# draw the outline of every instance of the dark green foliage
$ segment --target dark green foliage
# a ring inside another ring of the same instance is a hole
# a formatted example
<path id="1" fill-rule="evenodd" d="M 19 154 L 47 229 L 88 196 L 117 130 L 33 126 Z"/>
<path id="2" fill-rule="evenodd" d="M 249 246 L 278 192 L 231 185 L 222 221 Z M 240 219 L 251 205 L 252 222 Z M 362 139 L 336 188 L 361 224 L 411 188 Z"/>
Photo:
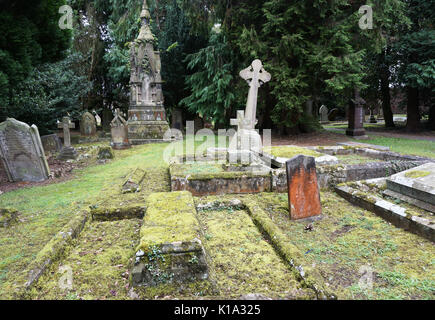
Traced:
<path id="1" fill-rule="evenodd" d="M 226 117 L 231 111 L 231 106 L 235 98 L 233 85 L 234 63 L 234 57 L 223 33 L 219 29 L 212 32 L 210 38 L 208 46 L 202 49 L 198 52 L 187 56 L 188 65 L 189 69 L 194 70 L 195 73 L 187 78 L 186 82 L 192 93 L 191 95 L 181 101 L 181 103 L 187 106 L 189 110 L 200 115 L 206 120 L 220 124 L 225 124 Z"/>
<path id="2" fill-rule="evenodd" d="M 66 0 L 39 0 L 30 2 L 23 0 L 15 0 L 0 3 L 0 82 L 1 86 L 0 93 L 0 102 L 3 107 L 8 105 L 13 97 L 12 92 L 15 91 L 32 71 L 33 67 L 42 63 L 47 63 L 54 62 L 64 57 L 64 52 L 69 46 L 71 34 L 70 30 L 62 30 L 58 27 L 58 23 L 60 16 L 58 12 L 60 6 L 65 4 Z M 5 109 L 2 108 L 0 115 L 0 122 L 7 116 Z"/>
<path id="3" fill-rule="evenodd" d="M 57 128 L 56 120 L 61 121 L 62 117 L 69 113 L 73 119 L 78 119 L 80 114 L 80 98 L 88 93 L 91 85 L 85 77 L 78 76 L 74 71 L 74 65 L 82 62 L 82 57 L 77 54 L 71 54 L 65 59 L 56 63 L 49 63 L 41 65 L 33 70 L 27 78 L 12 90 L 12 97 L 8 106 L 6 109 L 8 117 L 12 117 L 24 122 L 37 125 L 41 135 L 51 133 L 53 129 Z"/>

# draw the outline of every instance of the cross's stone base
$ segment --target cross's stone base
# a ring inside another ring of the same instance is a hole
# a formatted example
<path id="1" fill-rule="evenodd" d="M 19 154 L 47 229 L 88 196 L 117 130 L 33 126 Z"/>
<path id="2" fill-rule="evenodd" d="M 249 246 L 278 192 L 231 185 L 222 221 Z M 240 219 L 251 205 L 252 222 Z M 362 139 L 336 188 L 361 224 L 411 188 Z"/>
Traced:
<path id="1" fill-rule="evenodd" d="M 61 151 L 57 158 L 59 160 L 64 160 L 62 161 L 69 160 L 73 160 L 77 159 L 78 155 L 76 150 L 72 147 L 64 147 Z"/>
<path id="2" fill-rule="evenodd" d="M 233 137 L 231 141 L 230 140 L 229 150 L 249 150 L 254 151 L 260 153 L 262 152 L 262 142 L 260 134 L 256 130 L 250 129 L 239 129 Z"/>

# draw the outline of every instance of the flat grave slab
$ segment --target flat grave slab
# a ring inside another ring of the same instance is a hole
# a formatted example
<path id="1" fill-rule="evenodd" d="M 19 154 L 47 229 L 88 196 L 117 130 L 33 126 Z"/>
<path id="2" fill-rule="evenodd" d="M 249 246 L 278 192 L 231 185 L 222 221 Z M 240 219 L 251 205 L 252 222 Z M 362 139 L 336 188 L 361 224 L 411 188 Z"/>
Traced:
<path id="1" fill-rule="evenodd" d="M 421 166 L 401 172 L 390 177 L 387 181 L 387 188 L 390 190 L 398 193 L 430 204 L 435 206 L 435 163 L 427 163 Z"/>

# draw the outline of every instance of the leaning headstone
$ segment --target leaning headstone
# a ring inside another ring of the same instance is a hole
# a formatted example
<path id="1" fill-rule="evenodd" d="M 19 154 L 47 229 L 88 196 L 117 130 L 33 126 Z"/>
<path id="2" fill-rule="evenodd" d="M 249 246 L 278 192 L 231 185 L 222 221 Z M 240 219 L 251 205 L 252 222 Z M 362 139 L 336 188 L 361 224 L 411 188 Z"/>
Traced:
<path id="1" fill-rule="evenodd" d="M 58 123 L 58 128 L 63 129 L 64 141 L 64 146 L 61 151 L 57 159 L 62 160 L 72 160 L 76 159 L 78 155 L 76 151 L 71 145 L 70 129 L 75 128 L 75 124 L 71 122 L 69 117 L 64 117 L 61 123 Z"/>
<path id="2" fill-rule="evenodd" d="M 34 125 L 31 127 L 25 123 L 9 117 L 6 121 L 0 124 L 0 157 L 7 174 L 9 181 L 14 182 L 40 182 L 48 179 L 50 174 L 50 170 L 45 156 L 44 151 L 37 127 Z"/>
<path id="3" fill-rule="evenodd" d="M 320 120 L 321 123 L 327 123 L 329 122 L 328 115 L 328 108 L 324 105 L 322 105 L 319 110 Z"/>
<path id="4" fill-rule="evenodd" d="M 96 125 L 97 127 L 101 127 L 102 125 L 102 120 L 101 118 L 95 110 L 94 110 Z"/>
<path id="5" fill-rule="evenodd" d="M 111 123 L 111 136 L 112 140 L 111 145 L 113 149 L 118 150 L 127 149 L 131 147 L 128 137 L 128 125 L 127 121 L 123 118 L 121 110 L 116 108 L 115 113 L 115 117 Z"/>
<path id="6" fill-rule="evenodd" d="M 58 135 L 54 134 L 49 135 L 41 136 L 41 140 L 44 150 L 46 154 L 51 153 L 55 153 L 60 152 L 62 148 L 62 144 L 60 139 Z"/>
<path id="7" fill-rule="evenodd" d="M 304 219 L 321 215 L 322 211 L 321 205 L 319 188 L 317 180 L 316 165 L 315 158 L 299 155 L 286 162 L 287 177 L 288 185 L 288 195 L 290 218 L 294 220 Z"/>
<path id="8" fill-rule="evenodd" d="M 360 96 L 359 90 L 355 90 L 355 98 L 349 101 L 348 120 L 348 128 L 346 131 L 346 135 L 356 137 L 366 137 L 365 130 L 363 126 L 363 122 L 365 117 L 364 108 L 365 100 L 362 98 Z"/>
<path id="9" fill-rule="evenodd" d="M 96 135 L 96 122 L 95 118 L 91 113 L 87 112 L 85 112 L 82 116 L 80 124 L 80 131 L 82 136 L 92 136 Z"/>

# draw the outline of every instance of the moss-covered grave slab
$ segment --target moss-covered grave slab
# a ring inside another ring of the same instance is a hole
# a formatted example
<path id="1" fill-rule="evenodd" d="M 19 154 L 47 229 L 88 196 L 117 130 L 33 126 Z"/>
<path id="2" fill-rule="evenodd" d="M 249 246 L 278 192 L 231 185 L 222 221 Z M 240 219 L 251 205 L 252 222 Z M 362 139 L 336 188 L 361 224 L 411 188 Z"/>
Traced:
<path id="1" fill-rule="evenodd" d="M 132 285 L 136 287 L 140 286 L 151 287 L 174 282 L 192 282 L 208 279 L 208 269 L 205 257 L 205 252 L 201 240 L 201 230 L 196 215 L 196 210 L 191 193 L 187 192 L 173 192 L 171 193 L 152 193 L 147 200 L 147 210 L 140 233 L 141 240 L 137 248 L 136 263 L 132 271 Z"/>

